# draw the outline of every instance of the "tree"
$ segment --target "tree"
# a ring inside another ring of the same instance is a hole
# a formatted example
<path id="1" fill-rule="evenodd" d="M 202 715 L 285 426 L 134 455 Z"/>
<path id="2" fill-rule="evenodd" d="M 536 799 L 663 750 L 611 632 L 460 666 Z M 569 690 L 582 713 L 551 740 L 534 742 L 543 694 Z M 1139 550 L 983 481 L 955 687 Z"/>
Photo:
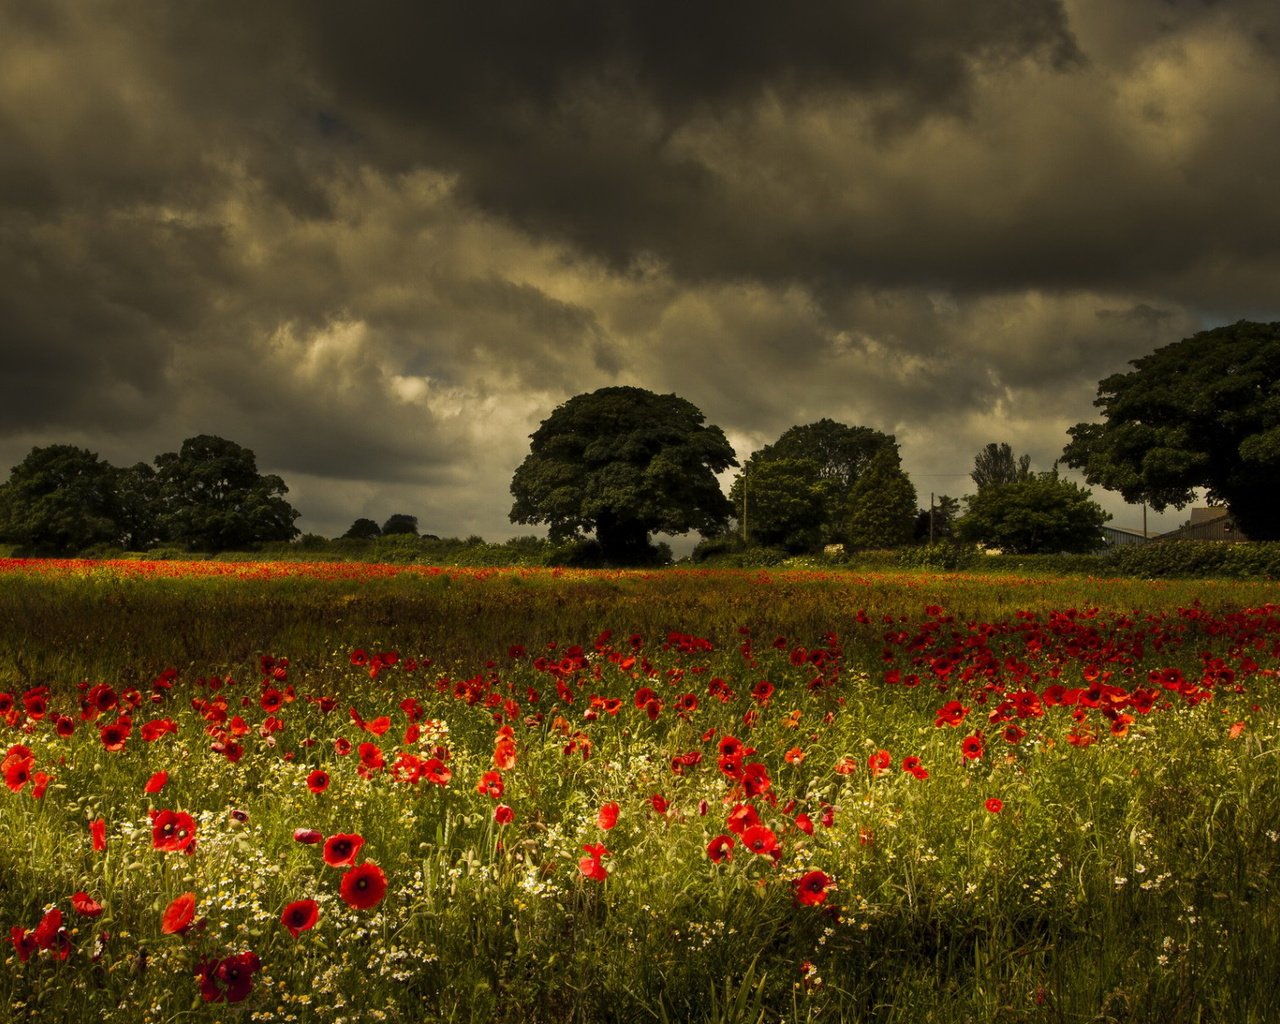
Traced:
<path id="1" fill-rule="evenodd" d="M 126 548 L 135 551 L 147 550 L 163 538 L 159 518 L 159 484 L 157 474 L 151 465 L 140 461 L 131 467 L 117 471 L 116 483 L 120 510 L 119 519 L 121 544 Z"/>
<path id="2" fill-rule="evenodd" d="M 849 491 L 847 505 L 845 534 L 847 543 L 854 548 L 872 548 L 893 547 L 911 540 L 916 514 L 916 491 L 902 467 L 896 444 L 891 447 L 883 447 L 875 453 Z"/>
<path id="3" fill-rule="evenodd" d="M 744 488 L 748 506 L 748 532 L 761 543 L 779 543 L 796 550 L 845 539 L 849 491 L 879 450 L 886 449 L 898 452 L 894 437 L 868 427 L 850 426 L 825 418 L 813 423 L 788 428 L 776 441 L 752 453 L 733 485 L 729 496 L 737 514 L 741 515 Z M 795 487 L 790 493 L 774 485 L 765 467 L 776 462 L 792 466 L 784 473 L 795 478 L 794 466 L 802 462 L 808 467 L 806 479 L 795 479 Z M 791 542 L 765 539 L 769 536 L 791 535 Z M 785 522 L 789 516 L 798 517 L 794 529 L 788 529 Z M 814 516 L 819 520 L 815 531 Z"/>
<path id="4" fill-rule="evenodd" d="M 951 540 L 954 536 L 954 524 L 960 513 L 960 500 L 946 495 L 937 495 L 932 509 L 920 509 L 917 513 L 912 536 L 914 540 L 925 542 L 933 541 L 938 542 Z"/>
<path id="5" fill-rule="evenodd" d="M 89 450 L 68 445 L 54 445 L 45 447 L 34 447 L 22 463 L 12 468 L 10 478 L 0 489 L 0 533 L 18 544 L 53 554 L 72 553 L 99 543 L 119 543 L 121 536 L 121 509 L 117 485 L 118 470 Z"/>
<path id="6" fill-rule="evenodd" d="M 807 459 L 817 464 L 819 477 L 835 484 L 834 490 L 843 498 L 876 453 L 886 447 L 897 447 L 894 437 L 869 427 L 847 425 L 825 418 L 816 422 L 789 428 L 772 444 L 753 454 L 752 459 L 762 462 L 771 459 Z"/>
<path id="7" fill-rule="evenodd" d="M 167 538 L 195 550 L 216 551 L 248 547 L 266 541 L 290 540 L 300 532 L 293 524 L 300 514 L 282 497 L 289 490 L 279 476 L 258 474 L 254 452 L 228 440 L 208 434 L 185 439 L 178 453 L 166 453 L 156 457 L 160 525 Z"/>
<path id="8" fill-rule="evenodd" d="M 979 491 L 991 486 L 1024 481 L 1031 478 L 1032 474 L 1030 467 L 1031 457 L 1025 454 L 1016 458 L 1009 443 L 992 443 L 987 444 L 975 457 L 971 478 Z"/>
<path id="9" fill-rule="evenodd" d="M 375 539 L 381 535 L 382 531 L 376 521 L 366 518 L 357 518 L 340 539 L 370 540 Z"/>
<path id="10" fill-rule="evenodd" d="M 1072 439 L 1063 451 L 1066 464 L 1083 470 L 1087 481 L 1120 492 L 1128 502 L 1144 501 L 1159 512 L 1169 506 L 1181 509 L 1194 499 L 1196 488 L 1207 488 L 1209 501 L 1226 503 L 1239 528 L 1253 540 L 1280 540 L 1280 343 L 1280 323 L 1243 322 L 1202 332 L 1130 362 L 1134 370 L 1109 376 L 1099 383 L 1096 404 L 1102 411 L 1104 423 L 1079 423 L 1067 431 Z"/>
<path id="11" fill-rule="evenodd" d="M 593 531 L 607 561 L 632 561 L 649 557 L 649 533 L 711 532 L 726 525 L 732 510 L 714 475 L 738 464 L 720 427 L 704 424 L 704 415 L 689 402 L 673 394 L 660 395 L 634 387 L 609 387 L 574 397 L 555 409 L 531 437 L 530 453 L 514 473 L 510 489 L 515 501 L 509 517 L 514 524 L 547 523 L 551 540 L 562 541 Z"/>
<path id="12" fill-rule="evenodd" d="M 419 532 L 417 516 L 400 513 L 390 515 L 381 528 L 381 536 L 387 536 L 399 534 L 417 536 Z"/>
<path id="13" fill-rule="evenodd" d="M 1015 554 L 1073 552 L 1091 552 L 1102 545 L 1101 527 L 1111 518 L 1080 485 L 1059 478 L 1056 472 L 1047 472 L 1018 482 L 990 485 L 967 499 L 966 513 L 956 523 L 957 534 L 963 539 Z"/>
<path id="14" fill-rule="evenodd" d="M 761 461 L 750 460 L 735 480 L 730 492 L 730 500 L 741 522 L 744 495 L 747 502 L 746 516 L 748 537 L 751 542 L 767 546 L 780 546 L 792 551 L 813 550 L 825 540 L 829 506 L 836 487 L 833 481 L 823 478 L 818 463 L 804 458 L 775 458 Z"/>

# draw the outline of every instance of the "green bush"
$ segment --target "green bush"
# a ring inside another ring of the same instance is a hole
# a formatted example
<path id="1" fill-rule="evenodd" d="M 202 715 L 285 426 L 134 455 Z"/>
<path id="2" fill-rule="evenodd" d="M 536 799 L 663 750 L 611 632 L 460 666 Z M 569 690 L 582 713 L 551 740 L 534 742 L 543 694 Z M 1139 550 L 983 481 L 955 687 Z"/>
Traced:
<path id="1" fill-rule="evenodd" d="M 1150 578 L 1171 577 L 1194 578 L 1249 578 L 1280 579 L 1280 542 L 1227 543 L 1208 541 L 1180 540 L 1158 542 L 1116 549 L 1106 555 L 1104 561 L 1113 574 Z"/>

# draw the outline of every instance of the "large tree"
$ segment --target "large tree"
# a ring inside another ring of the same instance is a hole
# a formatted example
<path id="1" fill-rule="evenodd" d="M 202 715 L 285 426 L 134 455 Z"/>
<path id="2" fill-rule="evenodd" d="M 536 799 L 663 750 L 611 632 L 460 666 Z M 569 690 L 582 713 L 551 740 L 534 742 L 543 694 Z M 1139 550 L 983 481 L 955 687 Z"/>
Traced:
<path id="1" fill-rule="evenodd" d="M 730 497 L 736 513 L 741 518 L 744 493 L 747 500 L 748 531 L 752 539 L 795 549 L 846 540 L 850 491 L 877 454 L 885 449 L 897 454 L 895 437 L 865 426 L 850 426 L 825 418 L 815 422 L 789 428 L 776 441 L 752 453 L 732 485 Z M 802 463 L 807 469 L 798 477 L 794 468 Z M 793 479 L 789 488 L 780 485 L 784 476 Z"/>
<path id="2" fill-rule="evenodd" d="M 119 543 L 123 532 L 121 524 L 122 510 L 118 487 L 119 471 L 87 449 L 60 444 L 33 448 L 23 462 L 13 468 L 9 479 L 0 489 L 0 534 L 21 545 L 52 554 L 72 553 L 100 543 Z"/>
<path id="3" fill-rule="evenodd" d="M 515 500 L 510 516 L 513 523 L 548 525 L 552 540 L 567 540 L 593 531 L 608 561 L 623 562 L 646 558 L 650 533 L 712 532 L 726 525 L 732 510 L 714 475 L 738 463 L 720 427 L 705 424 L 703 414 L 691 403 L 673 394 L 660 395 L 634 387 L 609 387 L 574 397 L 555 409 L 531 436 L 530 453 L 515 472 L 510 488 Z"/>
<path id="4" fill-rule="evenodd" d="M 282 497 L 288 490 L 280 476 L 259 474 L 254 452 L 226 439 L 208 434 L 185 439 L 178 453 L 166 453 L 156 457 L 160 526 L 167 538 L 195 550 L 218 551 L 249 547 L 265 541 L 290 540 L 300 532 L 293 524 L 300 514 Z"/>
<path id="5" fill-rule="evenodd" d="M 846 509 L 845 541 L 853 548 L 893 548 L 911 540 L 916 516 L 916 489 L 903 469 L 896 445 L 877 450 L 849 491 Z"/>
<path id="6" fill-rule="evenodd" d="M 1133 370 L 1102 379 L 1095 404 L 1103 411 L 1103 423 L 1079 423 L 1068 431 L 1072 439 L 1063 452 L 1065 464 L 1084 470 L 1087 481 L 1120 492 L 1128 502 L 1144 501 L 1158 511 L 1170 506 L 1181 509 L 1194 499 L 1196 488 L 1207 488 L 1209 500 L 1226 503 L 1241 530 L 1252 539 L 1280 540 L 1280 355 L 1280 323 L 1241 322 L 1203 332 L 1161 348 L 1131 363 Z"/>
<path id="7" fill-rule="evenodd" d="M 1017 482 L 990 485 L 967 499 L 966 513 L 956 522 L 956 532 L 963 539 L 1017 554 L 1073 552 L 1089 552 L 1097 549 L 1102 545 L 1101 528 L 1110 517 L 1091 497 L 1087 490 L 1074 483 L 1059 478 L 1056 472 L 1047 472 Z"/>
<path id="8" fill-rule="evenodd" d="M 767 546 L 780 546 L 792 551 L 813 550 L 827 540 L 829 509 L 837 485 L 823 477 L 818 462 L 804 458 L 773 458 L 762 460 L 750 460 L 735 480 L 730 492 L 730 500 L 741 525 L 745 516 L 747 540 Z"/>

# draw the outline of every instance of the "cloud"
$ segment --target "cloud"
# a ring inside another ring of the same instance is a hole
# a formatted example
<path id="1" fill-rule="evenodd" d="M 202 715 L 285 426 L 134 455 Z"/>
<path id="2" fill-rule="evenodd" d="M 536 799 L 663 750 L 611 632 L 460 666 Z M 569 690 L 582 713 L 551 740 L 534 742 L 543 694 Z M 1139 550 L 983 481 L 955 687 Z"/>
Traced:
<path id="1" fill-rule="evenodd" d="M 895 433 L 919 488 L 962 494 L 975 450 L 1005 439 L 1047 468 L 1074 422 L 1092 417 L 1096 382 L 1142 354 L 1223 319 L 1280 319 L 1273 283 L 1280 278 L 1280 9 L 1262 0 L 1212 4 L 1191 0 L 990 0 L 955 8 L 925 0 L 872 4 L 501 3 L 493 5 L 286 3 L 49 3 L 0 8 L 0 373 L 0 458 L 16 464 L 33 444 L 84 443 L 119 464 L 147 460 L 198 433 L 217 433 L 255 449 L 262 469 L 284 475 L 308 530 L 337 534 L 359 515 L 418 514 L 431 532 L 507 535 L 508 481 L 539 421 L 570 396 L 610 384 L 632 384 L 688 397 L 747 454 L 792 425 L 828 417 Z"/>

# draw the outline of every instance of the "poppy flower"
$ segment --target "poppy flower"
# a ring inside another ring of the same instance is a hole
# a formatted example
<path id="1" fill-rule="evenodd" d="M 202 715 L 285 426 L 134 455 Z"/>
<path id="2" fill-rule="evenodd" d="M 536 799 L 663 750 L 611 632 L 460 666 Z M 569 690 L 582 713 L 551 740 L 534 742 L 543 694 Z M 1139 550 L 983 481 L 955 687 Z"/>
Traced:
<path id="1" fill-rule="evenodd" d="M 107 751 L 117 752 L 123 749 L 131 732 L 131 724 L 127 718 L 121 718 L 114 723 L 104 726 L 100 730 L 100 739 L 103 746 Z"/>
<path id="2" fill-rule="evenodd" d="M 772 855 L 777 849 L 776 835 L 766 826 L 757 824 L 746 829 L 741 836 L 743 845 L 758 855 Z"/>
<path id="3" fill-rule="evenodd" d="M 582 848 L 589 856 L 579 859 L 579 870 L 583 876 L 594 881 L 602 882 L 609 876 L 601 861 L 603 857 L 611 854 L 603 844 L 584 844 Z"/>
<path id="4" fill-rule="evenodd" d="M 729 830 L 740 835 L 748 828 L 760 823 L 758 812 L 749 804 L 737 804 L 729 813 L 726 820 L 726 825 Z"/>
<path id="5" fill-rule="evenodd" d="M 188 892 L 181 895 L 172 901 L 164 911 L 162 917 L 162 934 L 185 934 L 190 927 L 194 919 L 196 904 L 195 893 Z"/>
<path id="6" fill-rule="evenodd" d="M 144 787 L 144 794 L 154 794 L 160 792 L 166 784 L 168 780 L 168 774 L 164 771 L 160 771 L 153 774 L 148 780 Z"/>
<path id="7" fill-rule="evenodd" d="M 517 759 L 516 743 L 511 736 L 499 736 L 495 743 L 493 759 L 495 767 L 501 771 L 511 770 L 515 766 Z"/>
<path id="8" fill-rule="evenodd" d="M 718 835 L 707 845 L 707 853 L 710 860 L 714 863 L 721 863 L 732 858 L 732 850 L 735 845 L 735 841 L 731 835 Z"/>
<path id="9" fill-rule="evenodd" d="M 340 897 L 350 906 L 356 909 L 369 909 L 377 905 L 384 898 L 387 888 L 387 880 L 381 868 L 375 862 L 366 862 L 348 870 L 343 876 L 340 885 Z"/>
<path id="10" fill-rule="evenodd" d="M 892 763 L 892 756 L 888 750 L 879 750 L 868 757 L 868 766 L 870 773 L 873 778 L 878 776 L 888 770 Z"/>
<path id="11" fill-rule="evenodd" d="M 104 820 L 100 818 L 90 822 L 89 826 L 92 840 L 92 848 L 94 852 L 104 852 L 107 846 L 106 829 L 106 824 Z"/>
<path id="12" fill-rule="evenodd" d="M 14 945 L 16 954 L 21 962 L 27 962 L 31 956 L 38 951 L 39 947 L 31 933 L 19 926 L 12 926 L 9 941 Z"/>
<path id="13" fill-rule="evenodd" d="M 334 834 L 325 841 L 323 852 L 323 857 L 326 864 L 332 867 L 349 867 L 354 865 L 357 856 L 364 843 L 363 837 L 358 834 Z"/>
<path id="14" fill-rule="evenodd" d="M 302 828 L 294 830 L 293 837 L 294 841 L 309 845 L 320 843 L 324 837 L 318 830 Z"/>
<path id="15" fill-rule="evenodd" d="M 83 891 L 78 891 L 71 896 L 71 904 L 74 911 L 82 917 L 95 918 L 103 913 L 104 907 Z"/>
<path id="16" fill-rule="evenodd" d="M 306 785 L 311 792 L 317 794 L 323 793 L 328 787 L 330 783 L 330 778 L 327 772 L 320 769 L 315 769 L 309 773 L 306 779 Z"/>
<path id="17" fill-rule="evenodd" d="M 610 802 L 601 806 L 597 815 L 597 826 L 603 830 L 610 830 L 616 826 L 620 808 L 616 802 Z"/>
<path id="18" fill-rule="evenodd" d="M 432 757 L 422 763 L 422 772 L 427 781 L 440 786 L 447 786 L 452 777 L 452 771 L 440 758 Z"/>
<path id="19" fill-rule="evenodd" d="M 991 813 L 996 814 L 1000 813 L 1003 809 L 1003 803 L 1001 798 L 993 797 L 986 800 L 984 805 L 986 810 Z"/>
<path id="20" fill-rule="evenodd" d="M 796 901 L 805 906 L 815 906 L 825 901 L 832 879 L 820 870 L 812 870 L 792 882 L 796 892 Z"/>
<path id="21" fill-rule="evenodd" d="M 961 745 L 961 751 L 964 758 L 968 760 L 977 760 L 982 758 L 984 751 L 984 746 L 982 737 L 980 733 L 975 733 L 964 738 Z"/>
<path id="22" fill-rule="evenodd" d="M 200 962 L 196 970 L 196 977 L 200 986 L 202 999 L 207 1002 L 240 1002 L 247 998 L 251 991 L 253 974 L 261 967 L 260 959 L 251 951 L 218 959 L 207 959 Z"/>
<path id="23" fill-rule="evenodd" d="M 197 826 L 194 818 L 188 813 L 164 809 L 156 813 L 152 820 L 153 848 L 164 851 L 194 853 Z"/>
<path id="24" fill-rule="evenodd" d="M 506 805 L 500 804 L 495 808 L 494 815 L 494 819 L 497 824 L 502 825 L 506 825 L 510 824 L 514 821 L 515 815 L 513 809 Z"/>
<path id="25" fill-rule="evenodd" d="M 482 795 L 486 795 L 496 800 L 502 797 L 505 787 L 503 779 L 500 773 L 496 771 L 485 771 L 475 790 Z"/>
<path id="26" fill-rule="evenodd" d="M 281 916 L 281 921 L 295 939 L 299 936 L 300 932 L 311 929 L 317 922 L 319 914 L 319 904 L 314 900 L 307 899 L 292 902 L 285 907 Z"/>

